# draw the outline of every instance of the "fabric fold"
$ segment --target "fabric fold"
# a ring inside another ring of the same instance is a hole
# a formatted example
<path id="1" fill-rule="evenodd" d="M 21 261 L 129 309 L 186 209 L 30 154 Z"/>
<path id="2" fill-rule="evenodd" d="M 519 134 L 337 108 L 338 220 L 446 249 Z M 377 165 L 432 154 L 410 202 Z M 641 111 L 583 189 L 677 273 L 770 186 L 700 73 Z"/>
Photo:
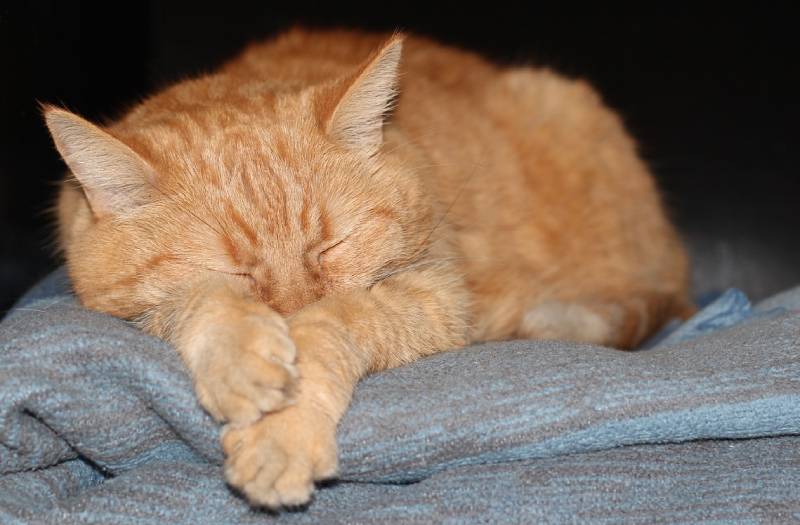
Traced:
<path id="1" fill-rule="evenodd" d="M 520 466 L 541 472 L 540 465 L 602 457 L 621 447 L 658 450 L 689 450 L 698 439 L 723 444 L 733 439 L 765 443 L 785 443 L 787 438 L 773 437 L 800 435 L 800 316 L 793 308 L 800 291 L 796 288 L 755 315 L 736 293 L 698 313 L 725 323 L 688 323 L 693 338 L 674 337 L 648 351 L 630 352 L 559 342 L 517 341 L 485 344 L 429 357 L 407 366 L 370 376 L 361 382 L 339 430 L 340 480 L 335 487 L 321 490 L 312 506 L 331 505 L 327 490 L 357 501 L 371 491 L 366 485 L 424 487 L 459 472 L 480 472 L 500 484 L 501 471 L 516 477 Z M 217 424 L 198 406 L 189 377 L 175 350 L 120 320 L 81 308 L 65 288 L 63 275 L 56 275 L 26 296 L 0 324 L 0 486 L 14 494 L 32 493 L 30 504 L 45 514 L 76 507 L 103 495 L 122 501 L 138 493 L 136 484 L 154 473 L 200 471 L 209 478 L 196 486 L 214 483 L 215 491 L 224 489 Z M 213 511 L 244 519 L 252 514 L 240 498 L 215 494 L 228 507 Z M 31 517 L 0 496 L 0 515 L 22 522 Z M 163 513 L 167 507 L 181 503 L 163 495 Z M 663 475 L 673 476 L 672 467 L 664 466 Z M 725 314 L 726 304 L 737 310 Z M 179 490 L 194 491 L 189 484 Z"/>

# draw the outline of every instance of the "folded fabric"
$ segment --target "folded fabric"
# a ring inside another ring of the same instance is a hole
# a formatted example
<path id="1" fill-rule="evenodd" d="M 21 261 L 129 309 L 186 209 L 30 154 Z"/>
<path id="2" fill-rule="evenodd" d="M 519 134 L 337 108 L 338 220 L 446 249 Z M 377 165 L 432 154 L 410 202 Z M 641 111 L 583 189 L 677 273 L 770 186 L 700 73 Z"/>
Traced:
<path id="1" fill-rule="evenodd" d="M 310 522 L 473 521 L 537 521 L 549 516 L 555 520 L 652 522 L 652 511 L 670 521 L 800 518 L 800 494 L 786 488 L 800 479 L 800 388 L 800 288 L 753 310 L 734 296 L 710 305 L 695 318 L 650 351 L 627 352 L 570 343 L 522 341 L 486 344 L 444 353 L 362 380 L 339 432 L 340 480 L 321 488 L 307 510 L 276 515 L 252 510 L 223 485 L 217 425 L 198 407 L 186 371 L 173 348 L 118 319 L 83 309 L 67 291 L 62 272 L 30 292 L 0 324 L 0 523 L 194 523 L 284 521 Z M 696 323 L 723 313 L 725 303 L 739 312 L 737 323 Z"/>

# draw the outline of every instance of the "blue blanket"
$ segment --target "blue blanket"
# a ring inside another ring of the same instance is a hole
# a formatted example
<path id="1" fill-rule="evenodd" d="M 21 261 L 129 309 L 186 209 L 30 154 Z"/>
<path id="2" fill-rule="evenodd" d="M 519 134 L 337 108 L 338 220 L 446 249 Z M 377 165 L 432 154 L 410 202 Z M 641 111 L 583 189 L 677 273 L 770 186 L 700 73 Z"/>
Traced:
<path id="1" fill-rule="evenodd" d="M 728 291 L 686 323 L 651 341 L 647 349 L 628 353 L 597 347 L 555 342 L 520 341 L 480 345 L 427 358 L 413 364 L 371 376 L 360 383 L 338 435 L 341 456 L 339 479 L 322 486 L 307 509 L 277 514 L 252 510 L 223 483 L 217 425 L 198 407 L 186 371 L 173 348 L 118 319 L 83 309 L 68 292 L 64 273 L 57 273 L 29 293 L 0 324 L 0 523 L 189 523 L 592 522 L 788 522 L 800 520 L 800 303 L 800 287 L 753 308 L 740 292 Z"/>

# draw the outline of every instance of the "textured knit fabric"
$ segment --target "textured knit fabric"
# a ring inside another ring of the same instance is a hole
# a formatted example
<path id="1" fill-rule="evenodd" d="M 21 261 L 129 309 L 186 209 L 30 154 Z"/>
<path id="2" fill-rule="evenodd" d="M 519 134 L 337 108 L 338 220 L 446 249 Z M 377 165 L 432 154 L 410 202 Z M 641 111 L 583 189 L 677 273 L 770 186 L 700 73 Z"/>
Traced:
<path id="1" fill-rule="evenodd" d="M 63 272 L 34 289 L 0 324 L 0 523 L 365 523 L 696 522 L 800 522 L 800 385 L 800 288 L 753 308 L 734 292 L 726 293 L 652 349 L 628 353 L 584 345 L 526 341 L 486 344 L 433 356 L 410 365 L 371 376 L 360 383 L 339 431 L 340 479 L 320 487 L 313 502 L 302 510 L 276 514 L 252 510 L 223 484 L 217 426 L 197 405 L 186 370 L 172 347 L 115 318 L 84 310 L 66 290 Z"/>

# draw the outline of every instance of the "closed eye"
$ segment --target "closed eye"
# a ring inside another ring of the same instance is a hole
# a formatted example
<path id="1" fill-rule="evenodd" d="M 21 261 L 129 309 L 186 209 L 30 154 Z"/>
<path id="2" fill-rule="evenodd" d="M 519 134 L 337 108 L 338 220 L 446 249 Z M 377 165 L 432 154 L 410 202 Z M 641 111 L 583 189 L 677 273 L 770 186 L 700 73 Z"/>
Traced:
<path id="1" fill-rule="evenodd" d="M 345 237 L 331 243 L 324 247 L 318 252 L 317 257 L 317 262 L 321 265 L 323 257 L 342 245 L 350 237 L 349 235 Z"/>
<path id="2" fill-rule="evenodd" d="M 214 268 L 208 268 L 209 270 L 220 273 L 250 280 L 254 280 L 253 276 L 249 273 L 245 272 L 239 272 L 235 271 L 225 270 Z"/>

